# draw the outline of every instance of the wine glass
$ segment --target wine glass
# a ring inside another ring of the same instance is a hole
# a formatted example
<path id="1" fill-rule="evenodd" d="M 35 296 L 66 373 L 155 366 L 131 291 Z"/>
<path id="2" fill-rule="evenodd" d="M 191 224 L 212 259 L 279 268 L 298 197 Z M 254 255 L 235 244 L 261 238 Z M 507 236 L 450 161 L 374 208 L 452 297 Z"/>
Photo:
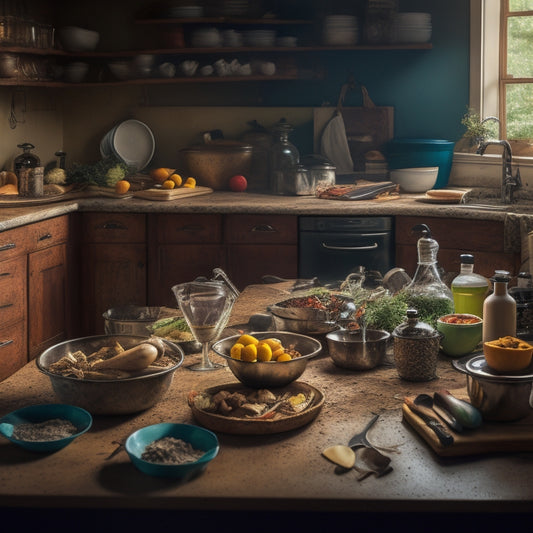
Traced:
<path id="1" fill-rule="evenodd" d="M 172 291 L 193 335 L 202 345 L 202 361 L 187 367 L 192 370 L 203 371 L 216 370 L 226 365 L 211 362 L 209 358 L 209 344 L 217 339 L 227 323 L 236 297 L 222 281 L 202 281 L 196 280 L 191 282 L 176 285 L 172 287 Z"/>

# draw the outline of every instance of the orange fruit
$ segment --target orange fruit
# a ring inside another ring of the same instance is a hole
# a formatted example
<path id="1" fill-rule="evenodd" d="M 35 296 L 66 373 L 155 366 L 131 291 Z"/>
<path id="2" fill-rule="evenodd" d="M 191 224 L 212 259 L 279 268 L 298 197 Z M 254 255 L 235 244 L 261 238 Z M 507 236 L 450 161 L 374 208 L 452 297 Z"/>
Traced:
<path id="1" fill-rule="evenodd" d="M 126 180 L 121 180 L 116 183 L 115 188 L 115 192 L 118 194 L 124 194 L 129 191 L 130 187 L 130 182 Z"/>
<path id="2" fill-rule="evenodd" d="M 272 357 L 272 350 L 271 348 L 268 344 L 260 342 L 257 346 L 257 357 L 258 361 L 265 361 L 263 362 L 271 361 Z"/>
<path id="3" fill-rule="evenodd" d="M 170 175 L 169 179 L 173 181 L 174 182 L 176 187 L 180 187 L 182 184 L 182 177 L 178 174 L 174 173 Z"/>
<path id="4" fill-rule="evenodd" d="M 158 183 L 162 183 L 165 181 L 174 173 L 175 169 L 172 169 L 163 167 L 159 167 L 150 171 L 150 176 L 152 179 Z"/>
<path id="5" fill-rule="evenodd" d="M 283 362 L 292 360 L 292 358 L 290 354 L 286 353 L 284 353 L 277 358 L 277 362 Z"/>
<path id="6" fill-rule="evenodd" d="M 189 176 L 183 186 L 186 187 L 191 188 L 195 188 L 196 186 L 196 182 L 195 178 Z"/>
<path id="7" fill-rule="evenodd" d="M 257 359 L 257 346 L 254 344 L 248 344 L 242 348 L 240 352 L 241 356 L 241 360 L 251 362 L 255 362 Z"/>
<path id="8" fill-rule="evenodd" d="M 176 185 L 175 182 L 169 179 L 168 179 L 164 181 L 163 180 L 162 187 L 164 189 L 171 189 L 175 188 Z"/>

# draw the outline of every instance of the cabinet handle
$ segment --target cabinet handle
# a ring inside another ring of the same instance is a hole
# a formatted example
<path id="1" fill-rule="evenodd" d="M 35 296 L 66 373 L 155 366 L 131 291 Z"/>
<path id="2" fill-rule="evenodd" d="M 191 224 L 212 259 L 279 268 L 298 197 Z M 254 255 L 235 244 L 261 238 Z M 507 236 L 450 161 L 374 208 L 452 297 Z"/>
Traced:
<path id="1" fill-rule="evenodd" d="M 6 251 L 12 249 L 13 249 L 17 246 L 16 245 L 15 243 L 10 243 L 0 246 L 0 252 L 2 251 Z"/>
<path id="2" fill-rule="evenodd" d="M 186 225 L 181 227 L 177 229 L 178 231 L 189 232 L 189 231 L 194 232 L 198 232 L 203 230 L 205 228 L 201 225 L 194 225 L 190 224 L 192 225 Z"/>
<path id="3" fill-rule="evenodd" d="M 10 303 L 2 305 L 1 304 L 0 309 L 5 309 L 10 307 L 14 305 L 13 303 Z"/>
<path id="4" fill-rule="evenodd" d="M 378 248 L 378 244 L 374 243 L 373 245 L 356 247 L 349 247 L 337 246 L 329 245 L 323 242 L 322 245 L 323 248 L 331 250 L 336 250 L 357 251 L 373 250 L 377 248 Z"/>
<path id="5" fill-rule="evenodd" d="M 0 348 L 1 348 L 13 343 L 15 341 L 12 339 L 10 340 L 0 341 Z"/>
<path id="6" fill-rule="evenodd" d="M 102 227 L 107 230 L 120 229 L 126 230 L 127 228 L 121 224 L 114 222 L 106 222 L 108 223 L 104 223 Z"/>
<path id="7" fill-rule="evenodd" d="M 2 272 L 1 274 L 0 272 L 0 277 L 5 277 L 10 276 L 13 274 L 9 272 Z"/>
<path id="8" fill-rule="evenodd" d="M 52 235 L 49 233 L 43 235 L 38 238 L 38 241 L 43 241 L 52 238 Z"/>
<path id="9" fill-rule="evenodd" d="M 261 225 L 254 226 L 251 231 L 254 232 L 276 232 L 275 228 L 272 226 L 268 224 L 259 224 Z"/>

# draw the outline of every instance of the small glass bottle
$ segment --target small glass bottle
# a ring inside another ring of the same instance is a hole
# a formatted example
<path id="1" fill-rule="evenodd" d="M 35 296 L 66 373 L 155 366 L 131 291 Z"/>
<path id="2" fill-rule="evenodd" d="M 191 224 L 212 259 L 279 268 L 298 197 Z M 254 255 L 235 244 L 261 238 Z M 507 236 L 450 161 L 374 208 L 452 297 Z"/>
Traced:
<path id="1" fill-rule="evenodd" d="M 300 157 L 298 149 L 289 140 L 289 133 L 293 130 L 292 126 L 283 119 L 275 125 L 273 134 L 274 140 L 271 148 L 270 159 L 270 181 L 271 191 L 275 194 L 284 194 L 284 174 L 291 168 L 298 164 Z"/>
<path id="2" fill-rule="evenodd" d="M 456 313 L 472 314 L 482 318 L 483 316 L 483 304 L 488 292 L 488 282 L 486 278 L 474 272 L 474 256 L 471 254 L 460 254 L 461 266 L 459 275 L 454 278 L 451 284 L 455 310 Z"/>
<path id="3" fill-rule="evenodd" d="M 16 157 L 14 161 L 14 167 L 18 180 L 18 188 L 20 196 L 29 197 L 38 197 L 43 195 L 43 178 L 44 170 L 40 165 L 40 158 L 35 154 L 30 151 L 35 147 L 30 142 L 16 145 L 23 150 L 23 153 Z"/>
<path id="4" fill-rule="evenodd" d="M 413 226 L 413 231 L 422 231 L 422 237 L 417 241 L 418 261 L 417 268 L 411 282 L 405 287 L 405 291 L 412 297 L 412 305 L 416 307 L 415 302 L 417 297 L 431 297 L 443 304 L 439 308 L 443 316 L 454 311 L 453 296 L 449 287 L 442 281 L 437 268 L 437 257 L 439 246 L 436 240 L 431 237 L 431 233 L 429 227 L 424 224 Z"/>
<path id="5" fill-rule="evenodd" d="M 486 297 L 483 308 L 483 331 L 482 338 L 483 342 L 491 341 L 506 336 L 516 336 L 516 316 L 517 308 L 515 299 L 508 292 L 508 284 L 510 280 L 509 272 L 506 271 L 496 270 L 494 275 L 491 279 L 494 288 L 493 293 Z"/>

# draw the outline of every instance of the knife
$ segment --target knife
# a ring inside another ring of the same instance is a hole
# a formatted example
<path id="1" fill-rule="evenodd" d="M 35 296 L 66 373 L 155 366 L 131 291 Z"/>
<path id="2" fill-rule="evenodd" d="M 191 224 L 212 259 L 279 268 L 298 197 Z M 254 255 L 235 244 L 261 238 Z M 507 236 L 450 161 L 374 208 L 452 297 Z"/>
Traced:
<path id="1" fill-rule="evenodd" d="M 430 414 L 422 407 L 415 404 L 411 398 L 406 397 L 404 401 L 407 406 L 422 419 L 425 423 L 436 435 L 442 445 L 446 447 L 452 445 L 454 442 L 454 438 L 440 422 L 435 417 Z"/>

